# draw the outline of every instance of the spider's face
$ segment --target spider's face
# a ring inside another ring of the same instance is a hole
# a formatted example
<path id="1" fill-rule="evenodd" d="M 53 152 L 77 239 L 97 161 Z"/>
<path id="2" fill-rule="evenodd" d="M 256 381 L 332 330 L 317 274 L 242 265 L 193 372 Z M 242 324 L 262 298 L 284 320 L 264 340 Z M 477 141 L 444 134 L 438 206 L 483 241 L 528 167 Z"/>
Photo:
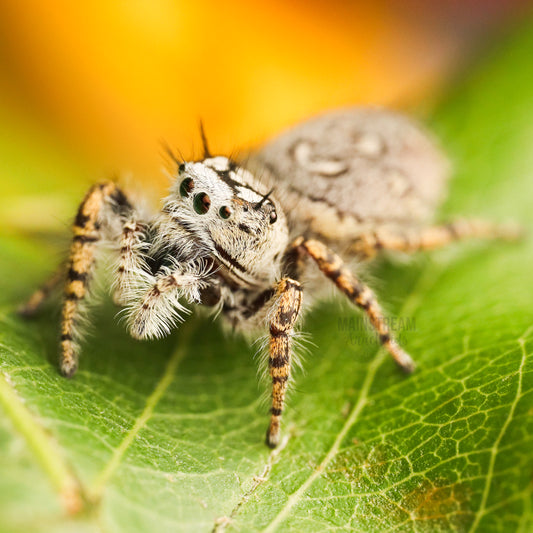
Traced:
<path id="1" fill-rule="evenodd" d="M 181 164 L 176 182 L 171 191 L 171 196 L 167 202 L 167 208 L 180 223 L 200 240 L 222 264 L 237 275 L 267 278 L 271 278 L 276 272 L 279 260 L 288 243 L 288 230 L 285 216 L 270 190 L 248 171 L 238 166 L 225 157 L 212 157 L 199 162 Z"/>

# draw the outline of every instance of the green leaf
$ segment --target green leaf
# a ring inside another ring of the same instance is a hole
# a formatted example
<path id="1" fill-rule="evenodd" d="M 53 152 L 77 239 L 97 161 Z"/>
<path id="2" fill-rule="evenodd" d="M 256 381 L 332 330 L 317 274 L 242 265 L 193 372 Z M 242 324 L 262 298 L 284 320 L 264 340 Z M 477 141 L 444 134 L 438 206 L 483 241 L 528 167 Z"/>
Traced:
<path id="1" fill-rule="evenodd" d="M 42 318 L 28 323 L 15 316 L 16 305 L 54 268 L 55 258 L 50 256 L 51 244 L 35 238 L 1 237 L 0 273 L 4 282 L 0 297 L 0 449 L 0 530 L 27 532 L 86 531 L 316 531 L 350 529 L 358 531 L 530 531 L 532 527 L 533 415 L 533 286 L 531 279 L 533 248 L 531 237 L 519 243 L 465 242 L 403 262 L 379 261 L 371 272 L 378 295 L 399 322 L 395 324 L 404 346 L 419 361 L 416 373 L 404 377 L 351 317 L 358 316 L 345 302 L 320 304 L 307 318 L 305 327 L 315 343 L 297 380 L 285 419 L 283 444 L 272 453 L 262 444 L 268 412 L 257 383 L 253 350 L 239 337 L 225 336 L 211 319 L 195 317 L 162 343 L 136 343 L 114 321 L 115 310 L 107 303 L 97 310 L 94 334 L 87 340 L 79 374 L 71 381 L 59 376 L 55 362 L 57 305 L 51 304 Z M 468 77 L 430 122 L 454 160 L 456 176 L 441 217 L 457 214 L 482 216 L 499 222 L 511 218 L 533 228 L 533 84 L 531 62 L 533 27 L 531 23 Z"/>

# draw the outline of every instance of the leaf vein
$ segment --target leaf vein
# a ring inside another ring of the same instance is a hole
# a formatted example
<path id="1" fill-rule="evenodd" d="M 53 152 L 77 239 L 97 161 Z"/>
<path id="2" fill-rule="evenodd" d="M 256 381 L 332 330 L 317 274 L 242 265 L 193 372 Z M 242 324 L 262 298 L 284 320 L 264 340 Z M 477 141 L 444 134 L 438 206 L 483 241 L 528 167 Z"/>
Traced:
<path id="1" fill-rule="evenodd" d="M 49 478 L 52 484 L 59 494 L 62 502 L 66 509 L 71 513 L 79 512 L 84 507 L 84 498 L 81 484 L 60 452 L 55 441 L 36 420 L 34 416 L 18 397 L 14 388 L 11 384 L 9 375 L 4 372 L 0 377 L 0 403 L 14 426 L 22 436 L 43 470 Z"/>
<path id="2" fill-rule="evenodd" d="M 516 407 L 522 395 L 522 383 L 523 371 L 527 357 L 525 346 L 525 340 L 533 328 L 531 326 L 518 340 L 522 352 L 522 356 L 518 372 L 518 379 L 516 395 L 510 407 L 508 415 L 491 449 L 489 461 L 489 466 L 486 478 L 485 486 L 483 491 L 481 503 L 471 527 L 469 531 L 472 533 L 477 529 L 481 520 L 487 509 L 486 506 L 494 474 L 494 470 L 496 458 L 499 451 L 499 446 L 513 418 Z"/>
<path id="3" fill-rule="evenodd" d="M 114 451 L 113 455 L 94 482 L 89 492 L 93 501 L 99 501 L 105 489 L 106 485 L 120 465 L 123 458 L 130 446 L 151 417 L 157 404 L 170 385 L 174 377 L 177 367 L 186 355 L 185 347 L 187 344 L 182 337 L 180 340 L 180 346 L 175 350 L 165 368 L 162 375 L 148 399 L 142 412 L 118 447 Z"/>

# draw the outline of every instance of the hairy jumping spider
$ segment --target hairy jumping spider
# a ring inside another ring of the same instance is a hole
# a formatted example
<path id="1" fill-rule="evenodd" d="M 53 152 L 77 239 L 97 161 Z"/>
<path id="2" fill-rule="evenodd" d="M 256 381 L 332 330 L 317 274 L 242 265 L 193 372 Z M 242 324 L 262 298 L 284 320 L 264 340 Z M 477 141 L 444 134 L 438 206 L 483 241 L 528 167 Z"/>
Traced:
<path id="1" fill-rule="evenodd" d="M 54 285 L 65 279 L 61 324 L 60 367 L 64 376 L 72 377 L 78 366 L 83 304 L 91 289 L 96 251 L 105 241 L 114 244 L 117 260 L 113 289 L 114 301 L 127 309 L 127 327 L 137 340 L 166 336 L 190 311 L 186 304 L 214 306 L 234 327 L 251 331 L 269 330 L 269 368 L 272 385 L 271 417 L 265 442 L 274 448 L 280 439 L 280 424 L 291 367 L 293 333 L 303 302 L 302 284 L 316 293 L 323 284 L 310 281 L 310 269 L 318 269 L 367 316 L 380 341 L 402 369 L 410 373 L 414 367 L 411 357 L 395 342 L 373 292 L 346 266 L 338 253 L 350 259 L 366 260 L 381 250 L 413 251 L 435 248 L 466 236 L 514 238 L 517 230 L 477 220 L 460 220 L 444 225 L 427 225 L 444 191 L 448 165 L 426 133 L 403 116 L 377 109 L 349 109 L 324 115 L 290 129 L 240 165 L 229 158 L 211 155 L 204 137 L 204 159 L 194 162 L 176 161 L 175 180 L 160 212 L 145 217 L 123 190 L 113 181 L 93 185 L 83 200 L 76 215 L 67 267 L 34 294 L 21 311 L 28 316 L 35 313 Z"/>

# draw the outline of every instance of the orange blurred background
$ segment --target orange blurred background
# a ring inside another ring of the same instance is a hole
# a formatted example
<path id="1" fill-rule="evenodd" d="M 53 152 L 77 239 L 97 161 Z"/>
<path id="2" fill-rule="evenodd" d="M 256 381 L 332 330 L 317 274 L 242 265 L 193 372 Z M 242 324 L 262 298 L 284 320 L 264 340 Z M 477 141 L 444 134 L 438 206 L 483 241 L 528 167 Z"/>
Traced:
<path id="1" fill-rule="evenodd" d="M 131 172 L 137 181 L 150 181 L 160 190 L 168 182 L 163 173 L 162 139 L 187 158 L 199 154 L 198 120 L 203 119 L 213 152 L 230 153 L 251 147 L 286 126 L 324 109 L 355 104 L 380 104 L 425 109 L 496 35 L 520 18 L 531 2 L 515 0 L 450 0 L 429 3 L 422 0 L 359 2 L 336 0 L 245 2 L 146 0 L 74 2 L 56 0 L 19 2 L 3 0 L 0 21 L 0 116 L 3 126 L 0 136 L 0 209 L 4 213 L 0 221 L 16 215 L 10 198 L 24 196 L 37 209 L 37 197 L 60 190 L 79 192 L 87 183 L 115 173 Z M 63 213 L 49 195 L 49 211 Z"/>

